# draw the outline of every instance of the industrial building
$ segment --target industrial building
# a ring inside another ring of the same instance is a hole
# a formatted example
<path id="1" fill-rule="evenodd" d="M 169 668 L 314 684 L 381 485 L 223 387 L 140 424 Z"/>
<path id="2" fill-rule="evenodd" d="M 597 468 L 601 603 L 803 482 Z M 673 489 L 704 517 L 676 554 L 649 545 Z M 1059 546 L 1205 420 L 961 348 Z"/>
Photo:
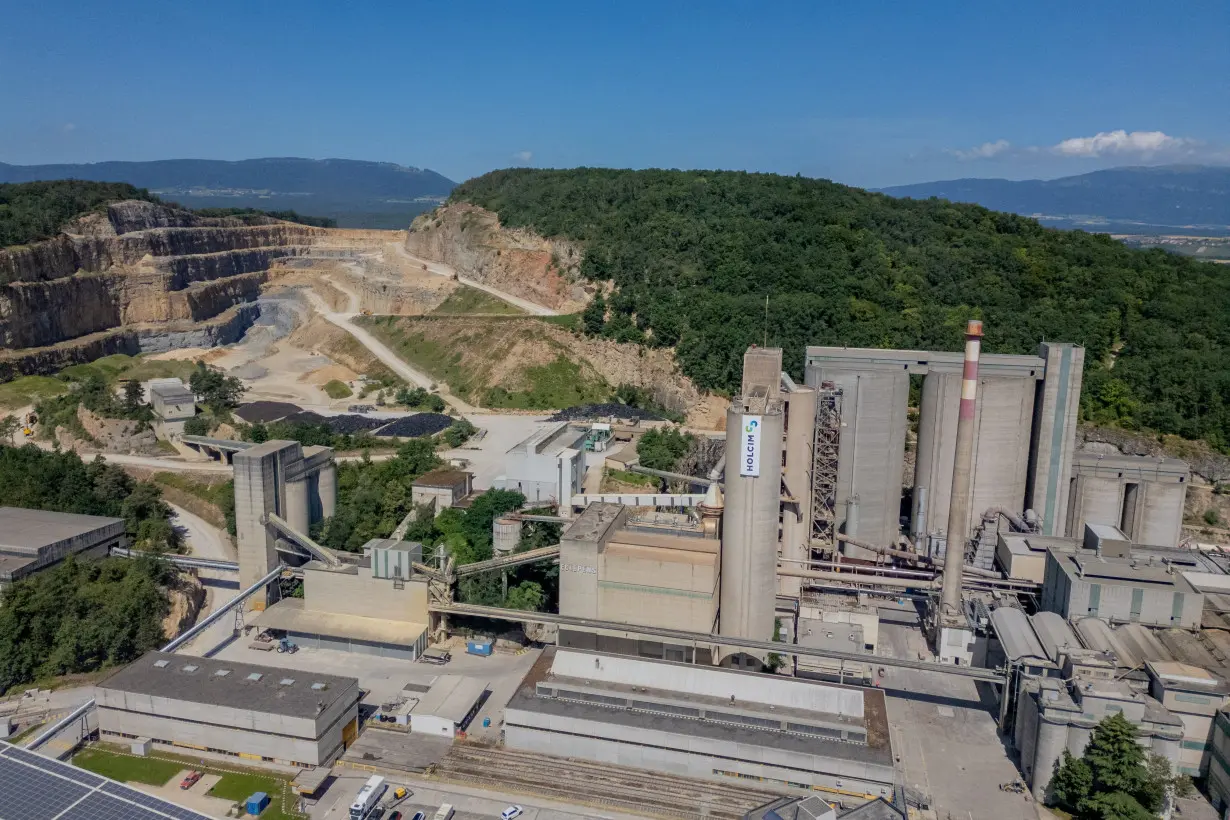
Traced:
<path id="1" fill-rule="evenodd" d="M 835 408 L 839 429 L 836 482 L 832 500 L 837 530 L 875 545 L 894 546 L 900 533 L 907 405 L 911 376 L 923 376 L 917 457 L 909 533 L 916 539 L 946 539 L 963 363 L 962 353 L 843 348 L 807 347 L 805 383 L 818 391 L 818 404 Z M 995 506 L 1019 512 L 1032 507 L 1042 519 L 1041 535 L 1064 534 L 1084 350 L 1075 345 L 1043 343 L 1037 356 L 985 355 L 979 359 L 978 393 L 968 518 L 963 521 L 962 538 L 971 535 L 982 511 Z M 854 557 L 869 557 L 852 549 Z"/>
<path id="2" fill-rule="evenodd" d="M 413 571 L 411 564 L 422 562 L 422 544 L 378 539 L 365 544 L 363 556 L 355 563 L 332 564 L 314 559 L 303 566 L 303 597 L 283 599 L 271 605 L 253 620 L 257 626 L 283 631 L 297 643 L 305 646 L 397 658 L 413 661 L 427 648 L 429 619 L 428 608 L 428 578 Z"/>
<path id="3" fill-rule="evenodd" d="M 431 504 L 436 513 L 457 505 L 471 493 L 473 488 L 473 475 L 467 471 L 439 469 L 424 474 L 412 482 L 412 501 L 414 505 Z"/>
<path id="4" fill-rule="evenodd" d="M 1073 621 L 1088 616 L 1099 617 L 1114 622 L 1197 629 L 1202 621 L 1203 594 L 1171 566 L 1130 557 L 1099 554 L 1091 550 L 1082 550 L 1080 554 L 1050 549 L 1048 553 L 1040 607 Z"/>
<path id="5" fill-rule="evenodd" d="M 715 630 L 719 600 L 719 575 L 723 542 L 700 531 L 663 531 L 637 525 L 628 518 L 629 509 L 618 504 L 592 503 L 562 532 L 560 551 L 560 614 L 629 624 L 658 625 L 707 634 Z M 672 646 L 609 630 L 591 631 L 560 630 L 559 645 L 686 661 L 696 660 L 692 646 Z M 772 631 L 772 593 L 770 589 L 768 617 Z M 707 648 L 697 653 L 705 656 L 697 662 L 709 661 Z"/>
<path id="6" fill-rule="evenodd" d="M 1180 540 L 1187 488 L 1190 482 L 1189 464 L 1177 459 L 1081 452 L 1074 458 L 1066 532 L 1071 537 L 1079 537 L 1087 523 L 1117 527 L 1135 544 L 1174 547 Z"/>
<path id="7" fill-rule="evenodd" d="M 585 431 L 563 422 L 539 431 L 510 448 L 505 455 L 505 472 L 495 480 L 495 487 L 521 492 L 529 502 L 568 505 L 573 495 L 581 493 L 585 469 L 584 456 Z"/>
<path id="8" fill-rule="evenodd" d="M 113 547 L 122 547 L 128 544 L 124 519 L 0 506 L 0 590 L 19 580 L 52 566 L 70 556 L 103 557 Z"/>
<path id="9" fill-rule="evenodd" d="M 1210 760 L 1206 784 L 1213 807 L 1221 813 L 1230 808 L 1230 715 L 1224 710 L 1217 713 L 1209 746 Z"/>
<path id="10" fill-rule="evenodd" d="M 272 440 L 234 452 L 235 512 L 241 588 L 246 588 L 257 582 L 283 560 L 279 555 L 279 534 L 268 526 L 270 514 L 278 516 L 299 534 L 306 536 L 312 523 L 333 515 L 336 506 L 337 471 L 332 448 L 316 446 L 304 447 L 295 441 Z M 268 597 L 258 595 L 250 597 L 248 607 L 262 610 L 268 603 Z"/>
<path id="11" fill-rule="evenodd" d="M 483 705 L 489 693 L 488 684 L 480 678 L 457 675 L 440 675 L 425 686 L 415 685 L 413 691 L 409 688 L 402 693 L 406 696 L 404 711 L 412 734 L 421 734 L 454 739 L 459 732 L 464 732 Z"/>
<path id="12" fill-rule="evenodd" d="M 145 738 L 162 745 L 212 752 L 300 767 L 327 765 L 337 758 L 357 734 L 360 693 L 358 679 L 156 652 L 150 652 L 107 677 L 95 688 L 101 737 L 115 741 Z"/>
<path id="13" fill-rule="evenodd" d="M 164 422 L 181 422 L 196 416 L 195 395 L 180 379 L 174 378 L 152 380 L 148 383 L 149 403 L 154 415 Z"/>
<path id="14" fill-rule="evenodd" d="M 709 667 L 561 649 L 546 651 L 529 673 L 505 710 L 505 736 L 508 747 L 708 779 L 747 778 L 770 784 L 872 799 L 895 796 L 894 761 L 882 691 Z"/>

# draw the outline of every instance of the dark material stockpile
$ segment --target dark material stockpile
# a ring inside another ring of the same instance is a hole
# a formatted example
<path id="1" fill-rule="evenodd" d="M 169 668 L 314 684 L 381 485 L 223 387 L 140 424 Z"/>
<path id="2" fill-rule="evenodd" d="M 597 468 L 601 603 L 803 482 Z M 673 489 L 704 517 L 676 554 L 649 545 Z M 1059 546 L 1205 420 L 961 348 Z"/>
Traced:
<path id="1" fill-rule="evenodd" d="M 363 431 L 372 431 L 386 424 L 388 420 L 368 417 L 360 415 L 347 414 L 332 416 L 323 416 L 310 411 L 303 411 L 282 420 L 293 424 L 326 425 L 333 433 L 342 434 L 352 434 Z"/>
<path id="2" fill-rule="evenodd" d="M 452 418 L 444 414 L 430 413 L 421 413 L 399 419 L 379 429 L 374 435 L 385 437 L 418 437 L 434 435 L 450 427 L 455 422 Z"/>
<path id="3" fill-rule="evenodd" d="M 650 411 L 618 403 L 605 403 L 578 406 L 562 410 L 548 419 L 550 421 L 581 421 L 595 419 L 613 418 L 625 420 L 662 420 L 663 417 Z"/>

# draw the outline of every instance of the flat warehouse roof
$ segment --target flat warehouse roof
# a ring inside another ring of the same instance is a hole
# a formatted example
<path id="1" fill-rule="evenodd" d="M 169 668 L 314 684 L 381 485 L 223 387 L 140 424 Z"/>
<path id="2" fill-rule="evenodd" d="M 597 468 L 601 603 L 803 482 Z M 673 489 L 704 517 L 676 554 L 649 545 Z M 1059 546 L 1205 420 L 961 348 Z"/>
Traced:
<path id="1" fill-rule="evenodd" d="M 411 710 L 411 715 L 428 715 L 448 719 L 456 723 L 461 722 L 487 689 L 487 682 L 482 679 L 458 675 L 442 675 L 437 677 L 428 690 Z"/>
<path id="2" fill-rule="evenodd" d="M 354 640 L 372 643 L 402 646 L 413 646 L 427 629 L 427 625 L 414 622 L 381 619 L 332 613 L 305 609 L 303 599 L 288 598 L 281 601 L 258 615 L 253 623 L 266 628 L 279 629 L 297 633 Z"/>
<path id="3" fill-rule="evenodd" d="M 66 540 L 97 532 L 99 540 L 124 533 L 124 519 L 117 518 L 10 507 L 0 507 L 0 550 L 34 555 L 38 550 Z"/>
<path id="4" fill-rule="evenodd" d="M 99 683 L 100 707 L 108 707 L 105 692 L 112 691 L 296 717 L 313 719 L 343 697 L 357 699 L 358 679 L 352 678 L 165 653 L 151 651 Z"/>

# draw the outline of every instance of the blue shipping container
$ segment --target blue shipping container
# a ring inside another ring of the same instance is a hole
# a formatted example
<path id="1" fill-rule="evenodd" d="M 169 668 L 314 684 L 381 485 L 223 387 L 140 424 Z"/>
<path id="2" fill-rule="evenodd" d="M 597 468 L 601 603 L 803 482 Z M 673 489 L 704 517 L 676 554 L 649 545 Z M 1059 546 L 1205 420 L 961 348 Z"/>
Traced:
<path id="1" fill-rule="evenodd" d="M 490 656 L 493 651 L 491 641 L 467 641 L 467 653 L 475 655 L 486 656 Z"/>
<path id="2" fill-rule="evenodd" d="M 268 806 L 270 799 L 268 795 L 264 792 L 256 792 L 249 797 L 246 802 L 246 809 L 248 814 L 254 816 L 258 815 Z"/>

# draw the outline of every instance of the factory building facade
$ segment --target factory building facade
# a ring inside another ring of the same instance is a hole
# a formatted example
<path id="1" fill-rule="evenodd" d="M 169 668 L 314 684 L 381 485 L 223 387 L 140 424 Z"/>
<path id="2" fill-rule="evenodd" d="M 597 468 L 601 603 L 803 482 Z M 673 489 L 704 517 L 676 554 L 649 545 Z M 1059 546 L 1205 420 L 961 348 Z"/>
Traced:
<path id="1" fill-rule="evenodd" d="M 521 492 L 529 502 L 557 503 L 566 510 L 573 496 L 581 492 L 585 472 L 584 447 L 585 432 L 562 422 L 557 425 L 537 432 L 508 450 L 505 456 L 505 473 L 496 479 L 495 484 L 499 488 Z"/>
<path id="2" fill-rule="evenodd" d="M 235 511 L 241 588 L 246 588 L 257 582 L 279 563 L 277 537 L 266 525 L 268 514 L 275 514 L 285 520 L 291 528 L 303 535 L 308 535 L 311 524 L 334 514 L 337 494 L 337 471 L 332 448 L 314 446 L 304 447 L 297 442 L 273 440 L 234 453 Z M 246 605 L 253 609 L 263 609 L 269 599 L 255 594 Z"/>
<path id="3" fill-rule="evenodd" d="M 1190 482 L 1190 468 L 1187 463 L 1176 459 L 1080 452 L 1073 462 L 1066 533 L 1071 537 L 1079 537 L 1086 524 L 1115 526 L 1136 544 L 1172 547 L 1180 541 L 1187 488 Z"/>
<path id="4" fill-rule="evenodd" d="M 894 796 L 894 765 L 882 692 L 709 667 L 562 650 L 547 650 L 524 680 L 505 711 L 505 738 L 509 748 L 580 758 L 710 780 L 750 778 L 783 788 L 830 790 L 871 799 Z"/>
<path id="5" fill-rule="evenodd" d="M 151 651 L 108 677 L 96 687 L 99 729 L 103 738 L 117 741 L 147 738 L 160 745 L 213 752 L 293 766 L 323 766 L 336 759 L 357 734 L 360 692 L 357 679 Z"/>
<path id="6" fill-rule="evenodd" d="M 843 348 L 807 347 L 805 384 L 821 392 L 834 391 L 840 394 L 840 442 L 834 504 L 840 531 L 874 545 L 894 546 L 898 541 L 910 376 L 924 376 L 910 533 L 917 538 L 945 538 L 956 440 L 957 405 L 960 398 L 963 363 L 962 353 Z M 988 355 L 981 356 L 969 520 L 962 537 L 969 537 L 985 509 L 1000 506 L 1018 513 L 1032 507 L 1042 519 L 1042 534 L 1063 534 L 1080 391 L 1083 348 L 1071 345 L 1042 344 L 1038 356 Z M 867 558 L 856 545 L 848 549 L 852 557 Z"/>
<path id="7" fill-rule="evenodd" d="M 1040 607 L 1072 621 L 1091 616 L 1118 622 L 1194 630 L 1200 627 L 1204 597 L 1182 574 L 1160 563 L 1155 564 L 1138 558 L 1102 555 L 1090 550 L 1070 554 L 1053 549 L 1048 551 Z"/>
<path id="8" fill-rule="evenodd" d="M 0 506 L 0 590 L 19 580 L 55 565 L 70 556 L 103 557 L 113 547 L 128 546 L 124 519 Z"/>

